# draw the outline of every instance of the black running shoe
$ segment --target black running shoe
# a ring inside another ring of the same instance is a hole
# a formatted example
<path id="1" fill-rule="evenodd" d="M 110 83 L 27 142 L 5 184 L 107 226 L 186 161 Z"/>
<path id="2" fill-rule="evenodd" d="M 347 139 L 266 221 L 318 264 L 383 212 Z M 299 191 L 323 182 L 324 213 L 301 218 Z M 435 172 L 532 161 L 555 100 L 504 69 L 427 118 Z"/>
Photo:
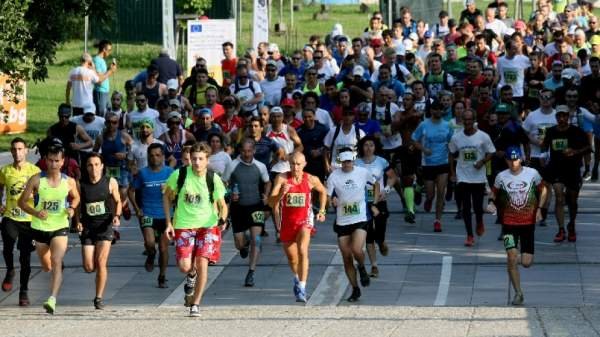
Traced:
<path id="1" fill-rule="evenodd" d="M 370 280 L 369 275 L 366 270 L 365 266 L 364 265 L 362 266 L 358 266 L 358 269 L 360 278 L 360 282 L 363 287 L 368 287 L 370 284 Z"/>
<path id="2" fill-rule="evenodd" d="M 245 287 L 253 287 L 255 283 L 254 280 L 254 272 L 253 270 L 249 270 L 246 276 L 245 281 Z"/>
<path id="3" fill-rule="evenodd" d="M 358 301 L 361 295 L 361 291 L 359 287 L 354 287 L 356 288 L 353 288 L 351 295 L 347 300 L 349 302 L 354 302 Z"/>
<path id="4" fill-rule="evenodd" d="M 105 305 L 102 299 L 103 298 L 95 297 L 93 301 L 95 309 L 99 310 L 103 310 L 105 307 Z"/>

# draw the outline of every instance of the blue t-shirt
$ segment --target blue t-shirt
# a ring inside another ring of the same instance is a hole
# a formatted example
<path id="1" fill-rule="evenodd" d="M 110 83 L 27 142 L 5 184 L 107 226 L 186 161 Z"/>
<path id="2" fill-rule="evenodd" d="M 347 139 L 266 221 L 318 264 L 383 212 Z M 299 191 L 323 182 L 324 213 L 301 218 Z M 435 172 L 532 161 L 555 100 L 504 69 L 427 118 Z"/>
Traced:
<path id="1" fill-rule="evenodd" d="M 93 62 L 96 70 L 98 74 L 103 74 L 107 72 L 107 65 L 104 59 L 97 55 L 93 57 Z M 109 80 L 108 78 L 102 82 L 95 84 L 94 89 L 95 91 L 104 93 L 108 93 L 110 89 L 109 86 Z"/>
<path id="2" fill-rule="evenodd" d="M 434 123 L 429 118 L 422 122 L 421 122 L 412 135 L 412 139 L 420 143 L 425 148 L 431 150 L 431 155 L 427 156 L 423 153 L 422 157 L 422 165 L 427 166 L 434 166 L 448 164 L 448 144 L 453 134 L 453 130 L 447 121 L 443 120 Z"/>
<path id="3" fill-rule="evenodd" d="M 360 129 L 365 132 L 366 135 L 370 135 L 371 136 L 377 133 L 381 133 L 382 131 L 379 122 L 371 119 L 368 119 L 366 123 L 359 122 L 355 122 L 355 126 L 356 126 Z"/>
<path id="4" fill-rule="evenodd" d="M 134 188 L 140 190 L 139 193 L 141 193 L 142 210 L 145 216 L 158 219 L 165 219 L 162 200 L 163 193 L 162 189 L 165 185 L 168 178 L 174 170 L 168 166 L 163 166 L 161 170 L 157 172 L 153 172 L 149 167 L 142 168 L 134 180 Z"/>
<path id="5" fill-rule="evenodd" d="M 260 140 L 256 142 L 255 147 L 255 153 L 254 158 L 264 164 L 268 168 L 270 168 L 270 164 L 272 157 L 272 155 L 276 153 L 279 149 L 279 145 L 274 141 L 270 138 L 263 136 Z"/>

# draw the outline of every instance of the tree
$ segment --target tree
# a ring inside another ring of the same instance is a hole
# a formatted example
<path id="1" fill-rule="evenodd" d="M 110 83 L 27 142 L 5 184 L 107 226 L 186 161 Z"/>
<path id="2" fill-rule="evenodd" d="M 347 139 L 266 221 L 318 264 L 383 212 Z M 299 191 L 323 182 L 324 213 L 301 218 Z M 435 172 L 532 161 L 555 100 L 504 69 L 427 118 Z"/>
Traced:
<path id="1" fill-rule="evenodd" d="M 103 21 L 107 20 L 111 12 L 113 1 L 109 0 L 11 0 L 9 1 L 0 1 L 0 33 L 2 37 L 0 41 L 0 72 L 8 76 L 10 87 L 5 92 L 12 100 L 17 99 L 17 95 L 22 94 L 23 88 L 19 85 L 19 81 L 27 81 L 31 79 L 35 81 L 42 81 L 48 77 L 48 71 L 47 66 L 54 61 L 57 47 L 69 37 L 68 33 L 72 31 L 71 23 L 76 22 L 75 18 L 93 15 Z"/>
<path id="2" fill-rule="evenodd" d="M 177 0 L 176 3 L 177 12 L 180 13 L 199 14 L 203 15 L 205 10 L 211 8 L 212 4 L 212 0 Z"/>

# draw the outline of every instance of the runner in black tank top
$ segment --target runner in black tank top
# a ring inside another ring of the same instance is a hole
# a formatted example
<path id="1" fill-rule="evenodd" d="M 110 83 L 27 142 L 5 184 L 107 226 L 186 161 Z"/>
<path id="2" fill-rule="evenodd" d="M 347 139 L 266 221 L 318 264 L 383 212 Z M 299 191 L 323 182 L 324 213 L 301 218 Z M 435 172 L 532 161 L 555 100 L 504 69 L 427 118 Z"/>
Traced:
<path id="1" fill-rule="evenodd" d="M 107 278 L 107 263 L 113 237 L 113 226 L 119 226 L 119 220 L 121 213 L 121 201 L 117 181 L 104 174 L 104 167 L 100 155 L 93 152 L 86 162 L 87 179 L 80 181 L 80 189 L 82 194 L 79 212 L 80 218 L 77 224 L 82 246 L 83 268 L 88 273 L 96 272 L 96 296 L 93 302 L 96 309 L 104 309 L 104 304 L 102 300 Z"/>

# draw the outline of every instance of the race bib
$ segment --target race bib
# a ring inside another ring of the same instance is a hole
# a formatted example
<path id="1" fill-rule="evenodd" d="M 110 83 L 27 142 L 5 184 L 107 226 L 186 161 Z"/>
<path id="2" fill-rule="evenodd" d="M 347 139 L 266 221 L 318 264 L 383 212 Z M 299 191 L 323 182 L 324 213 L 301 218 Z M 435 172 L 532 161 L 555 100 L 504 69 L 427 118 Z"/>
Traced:
<path id="1" fill-rule="evenodd" d="M 251 214 L 251 216 L 254 224 L 260 224 L 264 223 L 264 212 L 262 211 L 256 211 Z"/>
<path id="2" fill-rule="evenodd" d="M 467 149 L 463 151 L 463 160 L 466 162 L 473 162 L 477 161 L 477 154 L 475 149 Z"/>
<path id="3" fill-rule="evenodd" d="M 543 140 L 545 136 L 546 131 L 546 127 L 545 126 L 543 127 L 538 127 L 538 138 L 541 140 Z"/>
<path id="4" fill-rule="evenodd" d="M 104 215 L 106 212 L 106 210 L 104 201 L 98 201 L 100 202 L 87 203 L 85 204 L 86 212 L 89 216 L 95 216 Z"/>
<path id="5" fill-rule="evenodd" d="M 121 168 L 119 167 L 107 167 L 107 172 L 108 176 L 113 178 L 117 178 L 117 179 L 121 177 Z"/>
<path id="6" fill-rule="evenodd" d="M 568 140 L 566 139 L 555 139 L 553 140 L 552 141 L 552 149 L 555 151 L 562 151 L 567 149 L 568 147 Z"/>
<path id="7" fill-rule="evenodd" d="M 518 75 L 518 71 L 510 69 L 508 69 L 504 71 L 504 77 L 506 84 L 516 84 L 517 82 Z"/>
<path id="8" fill-rule="evenodd" d="M 505 249 L 508 250 L 516 248 L 514 237 L 512 234 L 507 234 L 503 236 L 503 241 Z"/>
<path id="9" fill-rule="evenodd" d="M 42 205 L 41 206 L 42 210 L 45 210 L 50 213 L 58 213 L 61 209 L 60 205 L 60 201 L 56 200 L 44 200 L 46 201 L 42 201 Z"/>
<path id="10" fill-rule="evenodd" d="M 286 205 L 289 207 L 304 207 L 306 203 L 305 194 L 303 193 L 288 193 L 286 196 Z"/>
<path id="11" fill-rule="evenodd" d="M 367 201 L 372 202 L 374 199 L 374 190 L 372 186 L 369 186 L 367 189 Z"/>
<path id="12" fill-rule="evenodd" d="M 19 207 L 15 207 L 10 211 L 10 215 L 13 217 L 22 218 L 22 217 L 26 217 L 27 214 L 21 209 Z"/>
<path id="13" fill-rule="evenodd" d="M 533 98 L 538 98 L 539 96 L 539 89 L 535 88 L 529 88 L 528 91 L 528 97 Z"/>
<path id="14" fill-rule="evenodd" d="M 184 201 L 189 204 L 197 205 L 200 204 L 201 200 L 201 196 L 199 194 L 195 194 L 187 193 L 184 196 Z"/>
<path id="15" fill-rule="evenodd" d="M 141 222 L 141 227 L 151 227 L 153 223 L 153 218 L 147 216 L 143 216 Z"/>
<path id="16" fill-rule="evenodd" d="M 358 202 L 354 202 L 354 203 L 343 204 L 342 206 L 343 208 L 343 212 L 342 212 L 344 216 L 353 216 L 360 215 L 360 208 Z"/>

